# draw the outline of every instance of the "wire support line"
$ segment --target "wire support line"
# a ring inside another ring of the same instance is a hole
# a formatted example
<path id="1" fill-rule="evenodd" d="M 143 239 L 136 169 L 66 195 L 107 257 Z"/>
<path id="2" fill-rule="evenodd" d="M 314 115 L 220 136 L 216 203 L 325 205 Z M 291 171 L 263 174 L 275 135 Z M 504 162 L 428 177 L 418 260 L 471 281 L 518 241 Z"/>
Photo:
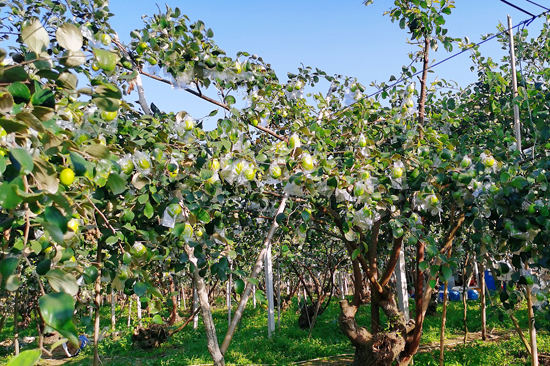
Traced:
<path id="1" fill-rule="evenodd" d="M 511 3 L 506 0 L 501 0 L 501 2 L 503 2 L 512 7 L 522 12 L 531 16 L 531 17 L 535 17 L 535 15 Z"/>
<path id="2" fill-rule="evenodd" d="M 532 17 L 521 22 L 509 29 L 508 28 L 485 39 L 479 42 L 471 44 L 471 47 L 464 48 L 463 50 L 452 55 L 428 67 L 428 71 L 468 51 L 475 46 L 479 46 L 492 40 L 503 34 L 505 34 L 521 26 L 525 27 L 530 25 L 535 19 L 547 14 L 550 12 L 550 9 L 537 15 L 533 15 Z M 418 75 L 422 74 L 423 70 L 421 70 L 408 77 L 398 79 L 397 81 L 359 99 L 347 106 L 330 114 L 328 117 L 331 121 L 354 105 L 364 100 L 374 97 L 381 93 L 413 78 Z"/>
<path id="3" fill-rule="evenodd" d="M 525 0 L 528 2 L 539 7 L 548 11 L 550 11 L 550 9 L 539 4 L 534 2 L 534 1 L 529 0 Z"/>

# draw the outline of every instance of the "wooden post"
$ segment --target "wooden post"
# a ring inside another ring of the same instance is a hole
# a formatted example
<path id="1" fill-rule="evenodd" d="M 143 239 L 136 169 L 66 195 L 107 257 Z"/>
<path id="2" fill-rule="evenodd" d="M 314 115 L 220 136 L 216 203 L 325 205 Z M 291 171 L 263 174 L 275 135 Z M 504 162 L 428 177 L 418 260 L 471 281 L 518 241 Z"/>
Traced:
<path id="1" fill-rule="evenodd" d="M 95 282 L 95 311 L 94 334 L 94 355 L 93 366 L 99 366 L 100 363 L 98 346 L 100 333 L 100 318 L 101 296 L 101 281 L 102 273 L 101 266 L 102 258 L 101 254 L 102 248 L 101 242 L 99 241 L 97 251 L 97 258 L 96 260 L 99 274 Z"/>
<path id="2" fill-rule="evenodd" d="M 195 315 L 193 319 L 193 328 L 196 329 L 198 328 L 198 312 L 195 311 L 198 309 L 199 303 L 198 295 L 196 285 L 194 281 L 193 283 L 193 305 L 192 310 Z"/>
<path id="3" fill-rule="evenodd" d="M 256 308 L 257 304 L 256 295 L 255 297 L 256 293 L 256 285 L 253 285 L 252 288 L 253 304 L 254 308 Z"/>
<path id="4" fill-rule="evenodd" d="M 486 306 L 485 275 L 485 270 L 482 257 L 480 260 L 480 279 L 479 283 L 480 289 L 481 313 L 481 322 L 482 340 L 485 341 L 486 339 Z"/>
<path id="5" fill-rule="evenodd" d="M 15 294 L 14 313 L 14 341 L 15 355 L 19 355 L 20 350 L 19 339 L 19 334 L 18 313 L 19 294 L 19 290 L 16 290 Z"/>
<path id="6" fill-rule="evenodd" d="M 231 323 L 232 309 L 231 310 L 232 302 L 231 296 L 232 282 L 232 274 L 230 271 L 229 276 L 229 277 L 226 288 L 226 301 L 228 312 L 228 327 Z M 230 259 L 230 270 L 232 270 L 232 263 Z"/>
<path id="7" fill-rule="evenodd" d="M 396 287 L 398 298 L 398 303 L 399 309 L 403 312 L 406 322 L 410 321 L 409 305 L 407 286 L 406 272 L 405 263 L 404 252 L 403 248 L 400 252 L 397 265 L 395 269 L 396 281 Z"/>
<path id="8" fill-rule="evenodd" d="M 512 23 L 512 19 L 508 14 L 508 26 L 509 38 L 510 56 L 511 70 L 512 76 L 513 98 L 518 97 L 516 68 L 515 61 L 514 40 Z M 513 105 L 514 113 L 514 124 L 516 139 L 516 143 L 517 149 L 520 153 L 522 152 L 521 135 L 521 125 L 519 111 L 519 106 L 515 104 Z"/>
<path id="9" fill-rule="evenodd" d="M 526 292 L 528 311 L 529 330 L 531 353 L 531 361 L 532 366 L 539 366 L 538 357 L 538 352 L 536 335 L 535 320 L 532 301 L 531 296 L 531 290 L 529 286 L 530 285 L 526 285 Z M 530 275 L 529 266 L 527 262 L 525 265 L 526 270 L 525 271 L 526 275 Z"/>
<path id="10" fill-rule="evenodd" d="M 128 299 L 129 303 L 128 308 L 128 315 L 127 326 L 130 327 L 131 323 L 131 316 L 132 300 L 132 296 L 129 296 Z"/>
<path id="11" fill-rule="evenodd" d="M 274 309 L 273 298 L 274 300 L 273 279 L 272 257 L 271 248 L 270 244 L 265 256 L 265 277 L 266 293 L 268 304 L 267 314 L 268 316 L 268 338 L 271 338 L 272 334 L 275 330 Z"/>
<path id="12" fill-rule="evenodd" d="M 116 325 L 116 300 L 114 288 L 115 287 L 111 286 L 111 327 L 112 331 L 115 331 Z"/>
<path id="13" fill-rule="evenodd" d="M 277 314 L 278 328 L 280 328 L 281 324 L 281 281 L 280 264 L 280 260 L 281 259 L 277 258 Z"/>
<path id="14" fill-rule="evenodd" d="M 444 366 L 444 352 L 445 332 L 446 314 L 447 306 L 448 298 L 447 300 L 448 290 L 448 284 L 447 280 L 444 284 L 443 305 L 441 322 L 440 339 L 440 356 L 439 358 L 440 362 L 440 366 Z"/>
<path id="15" fill-rule="evenodd" d="M 138 320 L 139 326 L 142 326 L 142 313 L 141 302 L 140 298 L 136 295 L 136 303 Z"/>

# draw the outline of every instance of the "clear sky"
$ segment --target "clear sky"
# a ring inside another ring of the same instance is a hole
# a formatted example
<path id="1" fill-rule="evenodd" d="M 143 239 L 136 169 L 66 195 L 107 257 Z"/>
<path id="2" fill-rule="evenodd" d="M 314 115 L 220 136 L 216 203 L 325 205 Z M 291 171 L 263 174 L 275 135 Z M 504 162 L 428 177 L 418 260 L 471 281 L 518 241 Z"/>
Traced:
<path id="1" fill-rule="evenodd" d="M 393 0 L 375 0 L 373 5 L 365 7 L 360 0 L 329 1 L 325 0 L 283 0 L 275 1 L 253 0 L 230 1 L 214 0 L 206 1 L 166 0 L 166 4 L 172 8 L 177 7 L 193 21 L 200 19 L 215 32 L 214 41 L 233 58 L 239 50 L 257 54 L 271 64 L 281 81 L 286 81 L 286 73 L 296 71 L 301 64 L 319 68 L 330 74 L 339 74 L 358 78 L 361 83 L 368 85 L 373 81 L 387 81 L 390 75 L 398 75 L 402 66 L 409 63 L 407 54 L 415 47 L 406 44 L 407 32 L 381 14 L 392 6 Z M 511 15 L 515 25 L 529 16 L 497 0 L 456 0 L 456 8 L 451 16 L 447 16 L 448 34 L 453 37 L 469 37 L 472 42 L 479 41 L 482 34 L 494 33 L 499 21 L 506 23 L 507 14 Z M 147 99 L 166 111 L 186 110 L 196 118 L 206 115 L 214 108 L 208 102 L 204 102 L 184 92 L 145 78 L 144 83 Z M 122 41 L 127 43 L 130 39 L 129 33 L 143 24 L 141 18 L 143 14 L 152 15 L 158 12 L 156 2 L 149 0 L 111 0 L 109 6 L 115 16 L 111 22 Z M 475 74 L 469 70 L 471 63 L 466 53 L 435 69 L 430 76 L 457 81 L 462 85 L 475 81 Z M 499 60 L 503 51 L 497 41 L 482 46 L 481 52 Z M 542 9 L 524 0 L 509 0 L 534 14 L 542 13 Z M 431 59 L 441 60 L 449 55 L 441 47 L 440 51 L 431 55 Z M 543 20 L 537 20 L 529 29 L 534 36 Z M 212 97 L 217 97 L 212 88 L 204 92 Z M 549 0 L 538 0 L 540 4 L 550 7 Z M 207 122 L 205 128 L 211 128 L 213 122 Z M 158 2 L 159 7 L 164 10 L 164 3 Z"/>

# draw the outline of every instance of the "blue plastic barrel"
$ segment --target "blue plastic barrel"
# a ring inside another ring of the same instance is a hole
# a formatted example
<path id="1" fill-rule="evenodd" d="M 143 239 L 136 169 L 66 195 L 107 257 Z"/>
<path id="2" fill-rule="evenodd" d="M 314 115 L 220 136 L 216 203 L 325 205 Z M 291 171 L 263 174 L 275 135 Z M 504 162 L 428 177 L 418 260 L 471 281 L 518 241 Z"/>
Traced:
<path id="1" fill-rule="evenodd" d="M 461 299 L 460 293 L 457 291 L 450 291 L 449 293 L 449 297 L 450 301 L 460 301 Z"/>
<path id="2" fill-rule="evenodd" d="M 471 300 L 478 300 L 479 296 L 479 293 L 475 290 L 471 289 L 473 290 L 469 290 L 467 294 L 468 294 L 468 299 Z"/>

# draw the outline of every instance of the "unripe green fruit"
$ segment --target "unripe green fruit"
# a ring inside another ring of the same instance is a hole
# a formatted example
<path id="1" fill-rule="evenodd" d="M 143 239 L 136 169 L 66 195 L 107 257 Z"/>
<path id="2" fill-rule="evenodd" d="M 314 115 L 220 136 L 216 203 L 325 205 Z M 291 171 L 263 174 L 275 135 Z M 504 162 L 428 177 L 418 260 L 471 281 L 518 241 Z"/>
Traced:
<path id="1" fill-rule="evenodd" d="M 122 164 L 121 168 L 122 172 L 128 175 L 132 173 L 135 167 L 133 162 L 129 159 Z"/>
<path id="2" fill-rule="evenodd" d="M 312 170 L 314 167 L 313 158 L 308 154 L 303 157 L 301 162 L 304 169 L 308 170 Z"/>
<path id="3" fill-rule="evenodd" d="M 212 161 L 210 163 L 210 169 L 214 171 L 218 171 L 220 168 L 220 163 L 218 159 L 212 159 Z"/>
<path id="4" fill-rule="evenodd" d="M 184 127 L 185 131 L 190 131 L 195 127 L 195 123 L 194 120 L 190 119 L 186 119 L 185 121 L 185 125 Z"/>
<path id="5" fill-rule="evenodd" d="M 288 145 L 290 149 L 294 149 L 298 147 L 300 147 L 300 139 L 297 134 L 293 134 L 290 138 L 288 144 Z"/>
<path id="6" fill-rule="evenodd" d="M 490 167 L 494 166 L 495 162 L 495 159 L 491 156 L 490 156 L 485 159 L 484 160 L 483 162 L 486 167 Z"/>
<path id="7" fill-rule="evenodd" d="M 359 147 L 363 148 L 367 146 L 367 141 L 366 139 L 362 134 L 359 138 L 358 143 Z"/>
<path id="8" fill-rule="evenodd" d="M 391 171 L 392 177 L 397 179 L 402 177 L 403 175 L 403 168 L 399 167 L 393 167 Z"/>
<path id="9" fill-rule="evenodd" d="M 251 168 L 246 168 L 244 172 L 244 176 L 247 180 L 251 181 L 254 180 L 255 176 L 255 169 Z"/>
<path id="10" fill-rule="evenodd" d="M 113 121 L 117 116 L 118 113 L 116 112 L 102 111 L 101 114 L 102 119 L 109 122 L 109 121 Z"/>
<path id="11" fill-rule="evenodd" d="M 179 216 L 182 212 L 182 209 L 180 205 L 176 203 L 172 203 L 174 204 L 170 204 L 167 208 L 168 213 L 171 217 L 175 217 Z"/>
<path id="12" fill-rule="evenodd" d="M 469 167 L 471 163 L 471 159 L 467 156 L 464 156 L 464 157 L 461 162 L 461 167 L 465 168 Z"/>
<path id="13" fill-rule="evenodd" d="M 436 195 L 432 195 L 430 198 L 430 202 L 432 205 L 436 205 L 439 201 L 438 197 Z"/>
<path id="14" fill-rule="evenodd" d="M 111 44 L 112 40 L 110 36 L 111 35 L 105 34 L 104 33 L 101 37 L 101 43 L 106 46 L 109 46 Z"/>
<path id="15" fill-rule="evenodd" d="M 277 179 L 281 176 L 282 172 L 281 168 L 278 166 L 274 166 L 270 168 L 270 174 L 272 178 Z"/>

